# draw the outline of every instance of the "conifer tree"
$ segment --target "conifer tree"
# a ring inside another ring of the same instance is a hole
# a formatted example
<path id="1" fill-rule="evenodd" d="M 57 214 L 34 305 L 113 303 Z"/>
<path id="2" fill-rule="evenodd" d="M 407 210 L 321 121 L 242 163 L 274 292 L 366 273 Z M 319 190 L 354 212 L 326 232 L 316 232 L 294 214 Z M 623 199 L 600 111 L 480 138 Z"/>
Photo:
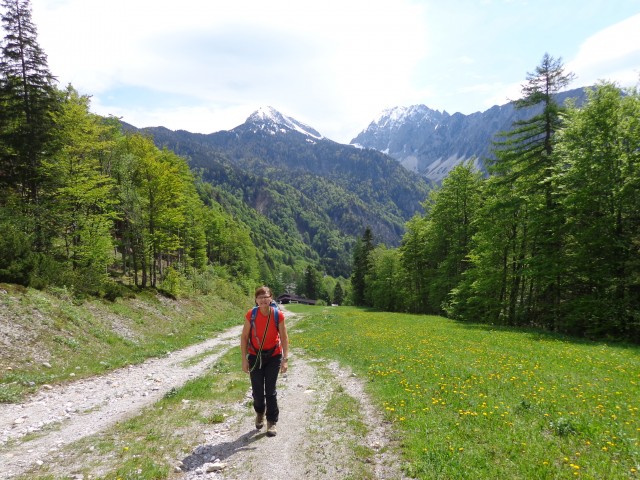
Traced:
<path id="1" fill-rule="evenodd" d="M 337 282 L 334 288 L 333 293 L 333 303 L 337 305 L 342 305 L 344 300 L 344 293 L 341 285 L 340 282 Z"/>
<path id="2" fill-rule="evenodd" d="M 32 218 L 36 249 L 43 250 L 48 237 L 43 230 L 43 219 L 46 215 L 40 202 L 40 194 L 43 187 L 42 161 L 50 152 L 50 142 L 54 126 L 52 116 L 58 102 L 55 79 L 49 71 L 46 56 L 37 41 L 37 30 L 31 19 L 31 9 L 29 0 L 2 0 L 3 11 L 1 19 L 6 34 L 0 52 L 0 104 L 2 108 L 0 115 L 0 187 L 8 187 L 22 197 L 26 211 Z"/>
<path id="3" fill-rule="evenodd" d="M 373 236 L 371 228 L 367 227 L 362 237 L 358 239 L 354 248 L 353 257 L 353 269 L 351 278 L 351 282 L 353 289 L 353 300 L 355 305 L 360 306 L 365 305 L 366 276 L 369 272 L 370 266 L 370 256 L 374 247 L 373 242 Z"/>
<path id="4" fill-rule="evenodd" d="M 311 265 L 307 265 L 305 269 L 304 276 L 304 282 L 303 286 L 301 293 L 305 296 L 310 299 L 316 299 L 320 298 L 321 294 L 321 288 L 320 273 L 315 267 Z"/>
<path id="5" fill-rule="evenodd" d="M 494 231 L 499 223 L 487 223 L 488 230 L 478 234 L 489 240 L 484 244 L 494 252 L 483 251 L 484 258 L 495 257 L 499 262 L 493 266 L 503 271 L 497 275 L 490 271 L 479 276 L 499 278 L 501 284 L 487 285 L 489 291 L 479 292 L 479 297 L 489 298 L 499 294 L 499 310 L 492 313 L 494 322 L 499 318 L 509 324 L 544 324 L 551 328 L 557 319 L 561 297 L 561 232 L 563 216 L 558 204 L 555 183 L 557 162 L 553 154 L 555 134 L 561 126 L 563 109 L 553 97 L 574 79 L 573 73 L 565 73 L 562 61 L 545 54 L 540 65 L 527 76 L 527 83 L 522 87 L 523 98 L 515 103 L 517 108 L 531 108 L 533 116 L 527 120 L 516 122 L 513 129 L 502 134 L 495 148 L 496 161 L 488 168 L 494 177 L 489 185 L 485 217 L 495 216 L 501 221 L 503 232 Z"/>

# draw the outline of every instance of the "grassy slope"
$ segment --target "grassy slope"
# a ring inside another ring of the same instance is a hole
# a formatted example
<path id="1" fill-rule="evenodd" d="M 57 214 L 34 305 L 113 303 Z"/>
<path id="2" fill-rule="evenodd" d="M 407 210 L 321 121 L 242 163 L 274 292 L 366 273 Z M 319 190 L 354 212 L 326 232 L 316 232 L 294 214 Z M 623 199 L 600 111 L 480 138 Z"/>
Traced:
<path id="1" fill-rule="evenodd" d="M 616 479 L 637 478 L 640 467 L 640 348 L 578 341 L 537 332 L 513 330 L 457 323 L 444 318 L 372 312 L 353 308 L 319 308 L 296 306 L 290 308 L 307 314 L 305 321 L 298 324 L 303 333 L 292 339 L 295 346 L 305 348 L 311 355 L 339 359 L 368 379 L 368 387 L 379 407 L 402 434 L 407 473 L 418 478 L 494 479 L 499 478 L 521 479 L 564 478 Z"/>
<path id="2" fill-rule="evenodd" d="M 238 324 L 250 299 L 220 283 L 217 295 L 171 300 L 151 292 L 138 293 L 135 298 L 119 299 L 115 302 L 96 300 L 77 302 L 62 290 L 51 293 L 0 283 L 0 402 L 15 402 L 39 386 L 93 375 L 126 365 L 139 363 L 147 358 L 161 355 L 203 340 L 228 327 Z"/>

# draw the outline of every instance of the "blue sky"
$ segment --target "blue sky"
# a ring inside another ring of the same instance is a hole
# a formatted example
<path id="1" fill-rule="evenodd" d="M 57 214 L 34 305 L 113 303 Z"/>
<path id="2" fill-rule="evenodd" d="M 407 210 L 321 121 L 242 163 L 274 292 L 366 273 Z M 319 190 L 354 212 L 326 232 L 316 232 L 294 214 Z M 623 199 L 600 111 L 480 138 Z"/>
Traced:
<path id="1" fill-rule="evenodd" d="M 38 29 L 38 40 L 48 57 L 50 69 L 63 86 L 70 83 L 83 94 L 92 95 L 92 111 L 102 115 L 115 115 L 138 127 L 157 126 L 207 133 L 234 128 L 260 107 L 268 105 L 312 127 L 333 140 L 348 143 L 387 107 L 423 104 L 437 110 L 470 114 L 519 97 L 520 87 L 546 53 L 563 60 L 566 69 L 578 77 L 571 87 L 590 85 L 601 79 L 618 82 L 620 86 L 636 86 L 640 77 L 640 0 L 269 0 L 63 0 L 32 0 L 33 19 Z"/>

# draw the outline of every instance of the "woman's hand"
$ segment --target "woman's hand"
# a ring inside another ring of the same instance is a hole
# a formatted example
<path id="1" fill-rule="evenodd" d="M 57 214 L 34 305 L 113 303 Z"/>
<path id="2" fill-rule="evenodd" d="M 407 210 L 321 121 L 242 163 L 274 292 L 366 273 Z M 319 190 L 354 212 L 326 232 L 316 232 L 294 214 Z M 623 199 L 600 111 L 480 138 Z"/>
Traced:
<path id="1" fill-rule="evenodd" d="M 283 359 L 281 363 L 280 369 L 280 373 L 286 373 L 288 369 L 288 359 Z"/>
<path id="2" fill-rule="evenodd" d="M 249 373 L 249 362 L 247 358 L 243 356 L 242 361 L 242 369 L 245 373 Z"/>

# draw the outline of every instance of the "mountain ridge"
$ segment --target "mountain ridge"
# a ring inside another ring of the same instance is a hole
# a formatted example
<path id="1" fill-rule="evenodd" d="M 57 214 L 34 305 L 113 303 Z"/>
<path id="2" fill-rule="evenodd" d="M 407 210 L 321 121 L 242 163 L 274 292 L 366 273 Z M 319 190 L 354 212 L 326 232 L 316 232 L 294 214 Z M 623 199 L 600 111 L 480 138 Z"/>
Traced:
<path id="1" fill-rule="evenodd" d="M 232 129 L 209 134 L 195 134 L 183 130 L 173 131 L 160 126 L 141 129 L 129 126 L 131 130 L 149 134 L 160 149 L 165 147 L 186 158 L 190 166 L 203 180 L 217 187 L 220 199 L 227 199 L 226 206 L 252 226 L 255 243 L 266 251 L 276 248 L 285 249 L 303 244 L 310 250 L 305 255 L 307 261 L 320 263 L 328 274 L 349 276 L 352 246 L 367 226 L 371 228 L 377 240 L 391 246 L 399 245 L 407 222 L 414 214 L 422 212 L 422 202 L 426 199 L 430 186 L 423 178 L 401 166 L 396 160 L 380 152 L 339 143 L 322 136 L 314 129 L 268 107 L 256 111 L 242 124 Z M 247 216 L 240 203 L 248 205 L 257 215 Z M 276 231 L 267 225 L 266 221 L 277 227 Z M 268 262 L 274 264 L 282 259 L 272 259 Z M 272 232 L 264 235 L 256 230 Z"/>
<path id="2" fill-rule="evenodd" d="M 266 129 L 273 128 L 278 129 L 287 128 L 309 136 L 319 140 L 326 138 L 313 128 L 291 117 L 287 116 L 270 106 L 261 107 L 250 115 L 244 123 L 236 128 L 246 124 L 252 124 L 257 126 L 262 129 Z M 272 134 L 277 134 L 277 130 L 267 130 Z"/>
<path id="3" fill-rule="evenodd" d="M 528 118 L 536 114 L 541 110 L 541 106 L 517 109 L 514 101 L 501 105 L 495 105 L 487 110 L 466 115 L 458 112 L 451 115 L 445 111 L 441 112 L 420 104 L 407 107 L 394 107 L 386 109 L 349 143 L 364 148 L 371 148 L 385 153 L 400 162 L 404 167 L 421 175 L 431 182 L 438 183 L 442 181 L 453 167 L 462 162 L 471 161 L 478 170 L 485 171 L 485 161 L 491 158 L 492 141 L 497 133 L 510 130 L 514 122 Z M 581 87 L 555 94 L 556 101 L 561 104 L 570 99 L 575 99 L 578 105 L 586 99 L 585 87 Z"/>

